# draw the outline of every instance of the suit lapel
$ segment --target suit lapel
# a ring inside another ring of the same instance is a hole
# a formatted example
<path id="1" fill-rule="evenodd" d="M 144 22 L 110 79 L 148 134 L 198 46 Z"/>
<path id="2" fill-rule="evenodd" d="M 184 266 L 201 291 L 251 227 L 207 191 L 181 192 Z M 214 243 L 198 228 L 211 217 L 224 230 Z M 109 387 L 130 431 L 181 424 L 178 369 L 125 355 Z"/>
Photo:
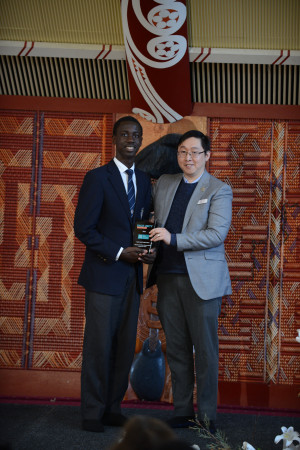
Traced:
<path id="1" fill-rule="evenodd" d="M 109 173 L 108 178 L 109 181 L 113 189 L 120 200 L 120 204 L 121 203 L 124 210 L 130 221 L 131 219 L 129 207 L 127 195 L 121 175 L 118 168 L 114 162 L 113 163 L 113 159 L 110 163 L 108 163 L 107 169 Z"/>
<path id="2" fill-rule="evenodd" d="M 164 226 L 168 217 L 176 192 L 181 181 L 183 176 L 181 172 L 174 181 L 174 182 L 170 184 L 164 193 L 164 205 L 162 211 L 163 211 L 162 218 L 162 226 Z"/>
<path id="3" fill-rule="evenodd" d="M 136 196 L 136 202 L 135 206 L 134 219 L 139 220 L 141 220 L 143 216 L 143 197 L 142 195 L 143 191 L 143 187 L 144 181 L 143 174 L 137 170 L 135 170 L 136 182 L 137 189 Z"/>
<path id="4" fill-rule="evenodd" d="M 185 215 L 182 229 L 184 230 L 187 225 L 190 218 L 196 206 L 197 202 L 203 198 L 205 198 L 205 191 L 206 191 L 209 184 L 210 176 L 208 172 L 206 171 L 205 170 L 195 189 L 191 197 L 187 207 Z"/>

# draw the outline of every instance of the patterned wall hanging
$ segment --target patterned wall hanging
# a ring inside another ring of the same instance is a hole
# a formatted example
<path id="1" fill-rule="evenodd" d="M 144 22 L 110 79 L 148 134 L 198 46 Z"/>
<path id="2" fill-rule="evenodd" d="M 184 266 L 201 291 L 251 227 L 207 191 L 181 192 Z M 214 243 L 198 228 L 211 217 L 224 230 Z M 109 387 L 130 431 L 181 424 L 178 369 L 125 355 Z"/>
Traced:
<path id="1" fill-rule="evenodd" d="M 112 114 L 107 114 L 33 113 L 1 112 L 0 119 L 1 151 L 0 156 L 2 170 L 0 193 L 3 200 L 1 204 L 0 259 L 0 296 L 1 318 L 0 322 L 1 346 L 1 367 L 33 369 L 80 370 L 84 316 L 84 289 L 76 284 L 84 253 L 84 246 L 74 237 L 73 223 L 78 194 L 84 175 L 90 169 L 108 162 L 112 156 Z"/>
<path id="2" fill-rule="evenodd" d="M 248 381 L 277 384 L 298 384 L 300 379 L 300 366 L 299 347 L 296 341 L 297 330 L 300 326 L 299 310 L 300 306 L 300 267 L 299 260 L 300 242 L 299 238 L 300 202 L 300 156 L 299 149 L 300 127 L 299 122 L 222 119 L 211 120 L 212 155 L 210 162 L 209 171 L 232 186 L 233 192 L 233 216 L 231 228 L 226 241 L 226 249 L 232 281 L 233 291 L 232 295 L 224 298 L 219 330 L 220 344 L 220 381 Z"/>

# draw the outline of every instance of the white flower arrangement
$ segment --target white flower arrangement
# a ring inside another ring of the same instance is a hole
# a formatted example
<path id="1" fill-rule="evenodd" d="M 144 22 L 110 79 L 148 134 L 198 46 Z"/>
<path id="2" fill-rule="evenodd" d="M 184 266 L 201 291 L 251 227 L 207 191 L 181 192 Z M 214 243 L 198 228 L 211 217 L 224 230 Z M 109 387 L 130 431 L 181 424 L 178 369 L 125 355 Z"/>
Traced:
<path id="1" fill-rule="evenodd" d="M 252 445 L 247 442 L 244 442 L 242 448 L 242 450 L 255 450 L 255 449 Z"/>
<path id="2" fill-rule="evenodd" d="M 282 440 L 283 440 L 283 450 L 300 450 L 300 439 L 299 434 L 296 430 L 295 432 L 293 427 L 286 428 L 285 426 L 281 427 L 282 434 L 281 435 L 277 435 L 274 440 L 275 444 L 276 444 Z M 255 450 L 255 449 L 252 445 L 247 442 L 243 442 L 242 450 Z M 298 441 L 298 445 L 293 444 L 294 441 Z"/>
<path id="3" fill-rule="evenodd" d="M 293 427 L 289 427 L 288 429 L 285 427 L 281 427 L 281 429 L 283 433 L 282 435 L 278 435 L 276 436 L 274 441 L 276 444 L 280 441 L 283 440 L 283 450 L 288 449 L 295 449 L 300 450 L 300 439 L 299 434 L 296 430 L 295 432 Z M 295 446 L 292 441 L 298 441 L 299 444 Z"/>
<path id="4" fill-rule="evenodd" d="M 283 440 L 283 450 L 300 450 L 300 436 L 298 432 L 292 427 L 287 428 L 283 426 L 281 428 L 282 434 L 276 436 L 274 440 L 275 444 Z M 213 435 L 207 430 L 203 428 L 200 433 L 202 437 L 211 438 L 214 442 L 209 448 L 213 449 L 224 450 L 232 450 L 228 443 L 226 439 L 218 429 L 215 436 Z M 242 446 L 240 450 L 256 450 L 251 444 L 245 441 Z M 294 442 L 299 442 L 295 446 Z M 192 448 L 197 448 L 193 446 Z"/>

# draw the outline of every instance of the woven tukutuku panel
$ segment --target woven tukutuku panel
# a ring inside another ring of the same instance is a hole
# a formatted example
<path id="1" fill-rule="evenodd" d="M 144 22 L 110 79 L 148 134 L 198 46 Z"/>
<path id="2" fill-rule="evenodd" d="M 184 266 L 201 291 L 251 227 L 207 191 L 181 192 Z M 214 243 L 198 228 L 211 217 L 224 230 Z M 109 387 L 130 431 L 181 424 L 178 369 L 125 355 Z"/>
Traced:
<path id="1" fill-rule="evenodd" d="M 24 367 L 28 333 L 28 323 L 30 312 L 28 305 L 29 299 L 31 264 L 31 254 L 34 202 L 34 193 L 32 188 L 35 171 L 35 158 L 37 137 L 36 116 L 33 112 L 9 113 L 2 112 L 0 118 L 0 133 L 1 137 L 0 152 L 1 167 L 0 196 L 0 267 L 1 273 L 0 284 L 1 328 L 0 326 L 1 340 L 0 361 L 1 367 Z"/>
<path id="2" fill-rule="evenodd" d="M 233 214 L 232 225 L 226 241 L 226 248 L 233 288 L 233 295 L 224 298 L 219 330 L 220 342 L 220 379 L 227 381 L 256 381 L 292 384 L 299 381 L 299 346 L 295 340 L 300 322 L 297 313 L 297 305 L 299 310 L 299 211 L 300 204 L 299 167 L 299 123 L 247 120 L 211 120 L 212 154 L 209 171 L 214 175 L 222 179 L 233 187 Z"/>
<path id="3" fill-rule="evenodd" d="M 84 290 L 76 284 L 84 253 L 83 245 L 74 237 L 73 220 L 79 191 L 84 175 L 88 170 L 108 162 L 112 156 L 112 114 L 81 114 L 43 113 L 37 114 L 1 113 L 1 157 L 4 168 L 1 186 L 3 202 L 1 206 L 4 218 L 1 233 L 1 315 L 2 353 L 1 366 L 43 369 L 81 370 L 81 352 L 84 322 Z"/>

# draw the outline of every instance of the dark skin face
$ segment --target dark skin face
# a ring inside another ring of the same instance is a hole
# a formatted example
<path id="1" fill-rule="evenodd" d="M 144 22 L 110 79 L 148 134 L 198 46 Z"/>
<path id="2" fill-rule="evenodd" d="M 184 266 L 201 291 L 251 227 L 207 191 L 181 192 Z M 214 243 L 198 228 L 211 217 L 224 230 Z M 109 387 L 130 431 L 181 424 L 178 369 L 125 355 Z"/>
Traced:
<path id="1" fill-rule="evenodd" d="M 116 158 L 129 168 L 133 165 L 136 153 L 137 153 L 142 143 L 142 136 L 140 128 L 137 124 L 133 122 L 127 121 L 128 122 L 123 122 L 118 126 L 116 134 L 113 138 L 113 143 L 116 148 Z"/>

